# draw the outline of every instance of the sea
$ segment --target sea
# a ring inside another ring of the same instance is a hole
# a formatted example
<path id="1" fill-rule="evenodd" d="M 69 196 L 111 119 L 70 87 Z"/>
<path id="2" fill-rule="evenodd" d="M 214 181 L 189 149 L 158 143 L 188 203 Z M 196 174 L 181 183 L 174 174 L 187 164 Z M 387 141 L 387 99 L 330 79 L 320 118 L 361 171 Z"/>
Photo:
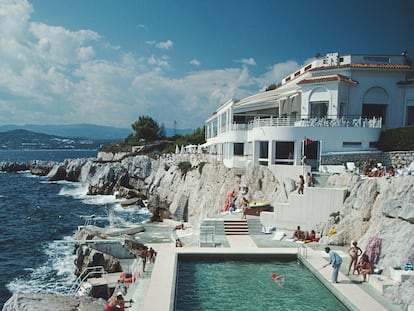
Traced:
<path id="1" fill-rule="evenodd" d="M 78 226 L 84 224 L 84 219 L 88 216 L 95 215 L 96 225 L 101 227 L 119 224 L 133 224 L 146 222 L 151 216 L 147 209 L 130 208 L 126 209 L 122 208 L 118 199 L 113 195 L 105 195 L 91 196 L 87 195 L 87 185 L 80 183 L 62 181 L 55 183 L 48 182 L 47 177 L 40 177 L 32 175 L 27 171 L 15 173 L 0 173 L 0 310 L 14 292 L 34 293 L 67 294 L 76 279 L 74 261 L 74 243 L 73 238 Z M 98 150 L 0 150 L 0 161 L 19 162 L 24 162 L 32 160 L 41 160 L 62 162 L 66 159 L 87 158 L 95 158 Z"/>

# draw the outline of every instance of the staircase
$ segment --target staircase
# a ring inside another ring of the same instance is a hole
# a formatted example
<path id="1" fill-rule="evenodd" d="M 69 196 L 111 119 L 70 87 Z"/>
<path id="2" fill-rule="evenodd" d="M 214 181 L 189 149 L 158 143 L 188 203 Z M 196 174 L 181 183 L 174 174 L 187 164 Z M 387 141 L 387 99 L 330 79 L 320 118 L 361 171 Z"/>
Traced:
<path id="1" fill-rule="evenodd" d="M 224 220 L 224 227 L 225 235 L 249 235 L 249 230 L 248 225 L 246 220 L 227 219 L 229 220 Z"/>
<path id="2" fill-rule="evenodd" d="M 316 172 L 314 173 L 312 172 L 313 181 L 315 186 L 318 187 L 327 187 L 328 178 L 333 174 L 328 173 Z"/>
<path id="3" fill-rule="evenodd" d="M 250 235 L 261 235 L 262 233 L 262 225 L 260 221 L 260 217 L 248 217 L 247 222 L 249 230 Z"/>

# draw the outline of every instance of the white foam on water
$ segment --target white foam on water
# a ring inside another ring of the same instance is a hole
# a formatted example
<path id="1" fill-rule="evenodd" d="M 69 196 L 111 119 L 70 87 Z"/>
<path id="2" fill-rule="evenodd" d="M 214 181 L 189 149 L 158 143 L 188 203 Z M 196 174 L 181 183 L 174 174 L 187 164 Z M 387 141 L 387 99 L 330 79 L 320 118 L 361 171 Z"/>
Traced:
<path id="1" fill-rule="evenodd" d="M 30 170 L 25 170 L 27 171 L 19 171 L 16 173 L 23 175 L 25 176 L 23 177 L 32 178 L 39 178 L 39 176 L 31 174 Z"/>
<path id="2" fill-rule="evenodd" d="M 76 279 L 73 262 L 76 257 L 73 253 L 74 247 L 74 243 L 62 243 L 58 241 L 54 241 L 45 245 L 44 251 L 48 258 L 41 266 L 34 268 L 24 268 L 30 274 L 22 276 L 16 278 L 6 285 L 11 292 L 17 292 L 51 294 L 68 294 L 69 290 L 74 283 Z M 68 236 L 63 239 L 67 241 L 73 238 Z"/>
<path id="3" fill-rule="evenodd" d="M 78 183 L 66 183 L 62 188 L 59 193 L 59 195 L 66 196 L 70 196 L 74 198 L 82 201 L 82 203 L 93 205 L 103 205 L 115 203 L 121 201 L 117 199 L 115 195 L 87 195 L 88 189 L 88 184 Z"/>

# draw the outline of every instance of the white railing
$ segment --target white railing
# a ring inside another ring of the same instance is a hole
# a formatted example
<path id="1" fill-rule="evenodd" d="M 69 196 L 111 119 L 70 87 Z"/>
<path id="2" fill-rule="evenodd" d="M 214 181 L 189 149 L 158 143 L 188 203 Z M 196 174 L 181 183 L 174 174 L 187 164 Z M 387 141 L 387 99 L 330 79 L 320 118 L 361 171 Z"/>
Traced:
<path id="1" fill-rule="evenodd" d="M 302 257 L 307 258 L 307 247 L 304 245 L 302 244 L 297 247 L 297 255 Z"/>
<path id="2" fill-rule="evenodd" d="M 235 123 L 230 125 L 230 130 L 233 131 L 243 130 L 247 130 L 248 126 L 247 124 L 241 124 Z"/>
<path id="3" fill-rule="evenodd" d="M 249 122 L 248 127 L 249 130 L 254 129 L 252 128 L 271 126 L 294 126 L 294 124 L 296 120 L 296 118 L 288 117 L 279 117 L 273 118 L 275 117 L 271 117 L 269 118 L 257 118 L 252 121 Z"/>
<path id="4" fill-rule="evenodd" d="M 352 127 L 375 128 L 382 128 L 382 117 L 376 118 L 361 118 L 363 117 L 355 118 L 343 118 L 345 117 L 331 119 L 327 118 L 314 118 L 298 120 L 289 117 L 285 118 L 281 117 L 282 118 L 268 118 L 262 119 L 258 118 L 254 120 L 249 122 L 248 127 L 249 130 L 260 127 L 271 126 L 284 126 L 307 127 Z"/>
<path id="5" fill-rule="evenodd" d="M 102 276 L 102 275 L 106 274 L 106 271 L 105 271 L 103 266 L 96 266 L 92 267 L 88 267 L 82 271 L 82 272 L 78 277 L 75 282 L 69 290 L 69 295 L 74 296 L 78 291 L 82 285 L 84 281 L 88 279 L 90 276 L 97 275 L 97 274 Z"/>
<path id="6" fill-rule="evenodd" d="M 133 283 L 135 283 L 138 279 L 139 275 L 140 277 L 140 272 L 142 271 L 143 267 L 143 263 L 141 258 L 136 258 L 131 266 L 131 272 L 133 275 Z"/>

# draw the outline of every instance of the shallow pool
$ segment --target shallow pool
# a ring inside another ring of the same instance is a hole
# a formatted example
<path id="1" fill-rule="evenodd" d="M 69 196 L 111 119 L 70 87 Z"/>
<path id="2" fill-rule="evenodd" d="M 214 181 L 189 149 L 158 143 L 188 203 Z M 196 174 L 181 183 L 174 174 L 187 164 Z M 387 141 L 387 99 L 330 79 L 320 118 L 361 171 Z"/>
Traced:
<path id="1" fill-rule="evenodd" d="M 348 310 L 345 306 L 304 266 L 293 257 L 285 258 L 273 258 L 254 257 L 248 258 L 232 257 L 222 258 L 180 256 L 178 261 L 177 278 L 174 306 L 176 310 L 291 310 Z M 282 287 L 275 283 L 271 277 L 272 272 L 286 275 L 284 286 Z"/>

